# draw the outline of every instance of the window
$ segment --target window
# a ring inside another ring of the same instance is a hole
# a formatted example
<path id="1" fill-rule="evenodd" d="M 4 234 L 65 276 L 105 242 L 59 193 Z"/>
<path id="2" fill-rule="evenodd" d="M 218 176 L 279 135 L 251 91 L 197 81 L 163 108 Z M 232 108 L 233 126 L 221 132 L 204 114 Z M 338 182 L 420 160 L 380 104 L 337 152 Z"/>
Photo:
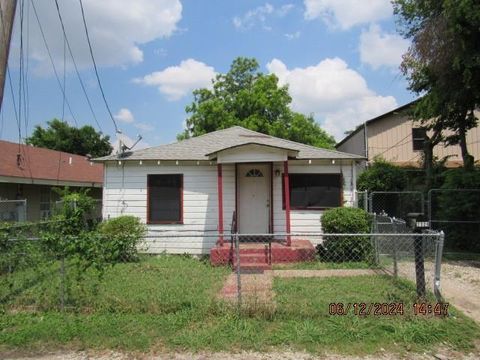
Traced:
<path id="1" fill-rule="evenodd" d="M 51 210 L 50 206 L 51 202 L 51 194 L 50 187 L 43 186 L 40 190 L 40 217 L 43 221 L 49 218 L 51 214 Z"/>
<path id="2" fill-rule="evenodd" d="M 263 177 L 263 173 L 258 169 L 254 169 L 256 168 L 250 170 L 246 173 L 246 177 Z"/>
<path id="3" fill-rule="evenodd" d="M 341 174 L 289 174 L 290 205 L 291 209 L 320 209 L 338 207 L 342 206 L 343 189 L 342 182 L 342 178 Z M 283 208 L 285 208 L 285 199 L 283 199 Z"/>
<path id="4" fill-rule="evenodd" d="M 426 129 L 424 128 L 412 128 L 412 135 L 413 151 L 419 151 L 423 150 L 424 146 L 424 142 L 426 138 Z"/>
<path id="5" fill-rule="evenodd" d="M 147 223 L 183 223 L 183 175 L 174 174 L 176 175 L 147 175 L 148 190 Z"/>

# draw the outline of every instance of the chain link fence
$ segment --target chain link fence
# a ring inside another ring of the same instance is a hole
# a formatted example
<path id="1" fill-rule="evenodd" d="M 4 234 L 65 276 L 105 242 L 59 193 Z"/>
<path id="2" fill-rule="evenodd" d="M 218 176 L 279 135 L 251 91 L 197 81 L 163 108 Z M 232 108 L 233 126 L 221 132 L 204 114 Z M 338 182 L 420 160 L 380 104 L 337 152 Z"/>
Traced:
<path id="1" fill-rule="evenodd" d="M 251 305 L 273 312 L 275 300 L 275 279 L 309 279 L 363 276 L 385 276 L 391 279 L 393 287 L 396 279 L 408 282 L 420 297 L 433 293 L 440 299 L 439 285 L 443 240 L 442 234 L 437 232 L 414 233 L 408 232 L 401 221 L 396 222 L 385 217 L 376 219 L 378 233 L 358 234 L 291 233 L 265 234 L 219 234 L 215 232 L 190 232 L 168 231 L 148 234 L 138 246 L 140 253 L 136 258 L 119 256 L 104 268 L 82 267 L 82 256 L 93 256 L 83 251 L 103 251 L 89 245 L 109 240 L 101 237 L 66 237 L 60 248 L 45 237 L 53 223 L 47 222 L 22 226 L 18 225 L 0 229 L 0 307 L 5 311 L 48 311 L 53 310 L 83 312 L 133 312 L 156 313 L 180 310 L 186 306 L 207 309 L 218 303 L 230 303 L 251 309 Z M 184 243 L 193 239 L 201 239 L 209 244 L 209 253 L 195 258 L 190 255 L 168 255 L 160 252 L 165 243 Z M 221 236 L 223 244 L 217 243 Z"/>
<path id="2" fill-rule="evenodd" d="M 400 219 L 407 219 L 409 213 L 420 214 L 426 225 L 432 230 L 445 231 L 445 246 L 450 251 L 467 251 L 480 252 L 480 211 L 480 189 L 430 189 L 427 194 L 417 191 L 395 192 L 371 192 L 368 196 L 368 211 L 377 214 L 382 214 Z M 362 207 L 359 203 L 356 207 Z"/>
<path id="3" fill-rule="evenodd" d="M 383 213 L 391 217 L 403 219 L 407 219 L 407 215 L 410 213 L 416 213 L 425 214 L 425 202 L 423 193 L 419 191 L 378 191 L 376 192 L 371 192 L 368 197 L 369 199 L 369 207 L 368 205 L 369 212 L 379 214 Z"/>
<path id="4" fill-rule="evenodd" d="M 0 222 L 25 222 L 27 219 L 27 200 L 26 199 L 22 200 L 0 200 Z"/>
<path id="5" fill-rule="evenodd" d="M 480 252 L 480 189 L 432 189 L 427 193 L 428 213 L 428 219 L 432 229 L 441 229 L 445 232 L 446 240 L 446 244 L 449 249 L 455 250 Z"/>

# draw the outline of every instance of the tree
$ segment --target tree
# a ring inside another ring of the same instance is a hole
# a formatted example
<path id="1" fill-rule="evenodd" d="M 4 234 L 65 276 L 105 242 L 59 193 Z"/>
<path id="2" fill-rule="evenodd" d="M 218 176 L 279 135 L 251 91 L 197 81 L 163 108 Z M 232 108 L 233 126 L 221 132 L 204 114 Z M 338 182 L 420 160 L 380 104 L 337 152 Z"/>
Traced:
<path id="1" fill-rule="evenodd" d="M 409 89 L 419 94 L 426 94 L 416 105 L 416 118 L 425 123 L 435 132 L 433 144 L 443 141 L 448 145 L 458 144 L 460 146 L 465 169 L 472 169 L 475 159 L 469 154 L 466 139 L 467 131 L 476 126 L 478 121 L 473 111 L 480 105 L 480 3 L 476 0 L 393 0 L 394 10 L 398 16 L 402 34 L 413 41 L 404 57 L 401 66 L 402 71 L 409 81 Z M 443 130 L 452 131 L 444 135 Z"/>
<path id="2" fill-rule="evenodd" d="M 86 125 L 80 128 L 73 127 L 57 119 L 54 119 L 47 122 L 48 127 L 45 129 L 39 125 L 36 126 L 32 134 L 26 141 L 28 144 L 49 149 L 67 152 L 84 156 L 88 154 L 94 157 L 105 156 L 110 154 L 112 150 L 109 140 L 109 136 L 105 136 L 100 132 L 96 132 L 93 127 Z"/>
<path id="3" fill-rule="evenodd" d="M 193 91 L 194 101 L 185 109 L 190 116 L 186 122 L 186 130 L 177 136 L 179 140 L 203 134 L 237 125 L 256 131 L 278 137 L 325 148 L 333 148 L 335 144 L 334 138 L 321 129 L 312 116 L 308 116 L 292 111 L 289 106 L 292 100 L 288 92 L 288 86 L 278 86 L 278 78 L 273 74 L 264 74 L 259 72 L 259 63 L 254 59 L 240 57 L 234 60 L 229 71 L 225 74 L 218 74 L 213 81 L 212 89 L 201 88 Z"/>
<path id="4" fill-rule="evenodd" d="M 388 162 L 380 158 L 375 158 L 373 164 L 361 173 L 358 178 L 357 185 L 358 190 L 371 192 L 378 191 L 403 191 L 407 188 L 408 182 L 408 178 L 404 169 Z"/>

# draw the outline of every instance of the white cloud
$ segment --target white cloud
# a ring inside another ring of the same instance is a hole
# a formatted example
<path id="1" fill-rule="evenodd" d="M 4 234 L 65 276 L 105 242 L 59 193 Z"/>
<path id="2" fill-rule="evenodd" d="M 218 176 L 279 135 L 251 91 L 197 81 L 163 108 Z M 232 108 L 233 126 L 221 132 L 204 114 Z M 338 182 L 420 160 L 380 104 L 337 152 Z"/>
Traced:
<path id="1" fill-rule="evenodd" d="M 292 40 L 297 39 L 300 37 L 301 33 L 300 31 L 297 31 L 293 33 L 286 33 L 285 36 L 288 40 Z"/>
<path id="2" fill-rule="evenodd" d="M 346 62 L 339 58 L 327 58 L 316 65 L 303 68 L 288 69 L 282 61 L 274 59 L 267 64 L 268 71 L 277 75 L 281 84 L 288 84 L 289 92 L 292 97 L 292 110 L 308 114 L 312 113 L 326 131 L 335 136 L 338 141 L 342 138 L 345 131 L 353 129 L 357 125 L 366 120 L 383 113 L 396 107 L 397 103 L 393 96 L 382 96 L 377 94 L 369 88 L 364 78 L 354 70 L 349 68 Z"/>
<path id="3" fill-rule="evenodd" d="M 135 120 L 133 115 L 131 111 L 127 108 L 121 108 L 116 115 L 115 113 L 114 116 L 115 120 L 117 120 L 126 123 L 133 123 Z"/>
<path id="4" fill-rule="evenodd" d="M 236 29 L 243 30 L 250 29 L 259 23 L 264 30 L 270 31 L 272 28 L 266 24 L 267 18 L 270 16 L 274 15 L 278 17 L 284 17 L 294 8 L 294 4 L 285 4 L 276 9 L 272 4 L 267 3 L 254 9 L 247 11 L 244 15 L 240 16 L 235 16 L 232 21 Z"/>
<path id="5" fill-rule="evenodd" d="M 295 6 L 292 4 L 285 4 L 281 6 L 277 11 L 278 16 L 282 17 L 287 15 L 290 11 L 292 11 Z"/>
<path id="6" fill-rule="evenodd" d="M 215 76 L 215 72 L 214 68 L 196 60 L 192 59 L 188 59 L 183 61 L 177 66 L 171 66 L 161 71 L 157 71 L 138 79 L 134 79 L 134 82 L 150 86 L 157 86 L 160 92 L 166 96 L 168 100 L 173 101 L 178 100 L 187 95 L 194 89 L 202 87 L 211 87 L 211 81 Z"/>
<path id="7" fill-rule="evenodd" d="M 170 37 L 177 29 L 177 25 L 182 17 L 182 5 L 180 0 L 138 0 L 134 1 L 124 0 L 84 0 L 85 15 L 96 60 L 99 66 L 123 66 L 140 63 L 143 59 L 143 53 L 140 46 L 156 39 Z M 77 0 L 65 0 L 60 2 L 60 8 L 66 29 L 67 35 L 77 63 L 81 68 L 87 68 L 92 66 L 81 15 L 79 4 Z M 63 36 L 54 1 L 36 1 L 35 5 L 51 52 L 55 62 L 60 70 L 63 65 Z M 30 9 L 30 47 L 29 51 L 31 57 L 36 63 L 36 72 L 42 74 L 48 74 L 52 73 L 50 62 L 32 9 Z M 14 43 L 18 44 L 19 29 L 16 29 Z M 67 56 L 68 68 L 72 68 L 70 56 Z M 18 20 L 15 26 L 19 26 Z"/>
<path id="8" fill-rule="evenodd" d="M 151 125 L 146 123 L 138 122 L 133 125 L 138 129 L 144 131 L 151 131 L 155 128 Z"/>
<path id="9" fill-rule="evenodd" d="M 351 0 L 304 0 L 305 10 L 304 15 L 306 19 L 311 20 L 319 18 L 332 28 L 340 28 L 345 30 L 357 25 L 381 20 L 389 17 L 393 15 L 393 9 L 390 0 L 371 0 L 367 1 Z"/>
<path id="10" fill-rule="evenodd" d="M 368 30 L 362 31 L 360 38 L 360 57 L 362 62 L 370 65 L 373 69 L 377 69 L 383 66 L 395 68 L 399 66 L 401 61 L 402 56 L 406 51 L 410 43 L 409 41 L 396 34 L 384 33 L 379 25 L 371 24 Z"/>
<path id="11" fill-rule="evenodd" d="M 127 108 L 121 108 L 114 116 L 115 120 L 117 120 L 121 122 L 133 125 L 136 128 L 140 130 L 148 132 L 148 131 L 152 131 L 154 128 L 153 126 L 149 124 L 144 122 L 140 122 L 136 121 L 134 116 L 132 112 Z"/>
<path id="12" fill-rule="evenodd" d="M 233 18 L 233 22 L 234 26 L 238 29 L 248 29 L 254 26 L 255 22 L 265 23 L 268 14 L 272 14 L 275 8 L 271 4 L 267 3 L 254 9 L 249 11 L 242 16 L 237 16 Z"/>

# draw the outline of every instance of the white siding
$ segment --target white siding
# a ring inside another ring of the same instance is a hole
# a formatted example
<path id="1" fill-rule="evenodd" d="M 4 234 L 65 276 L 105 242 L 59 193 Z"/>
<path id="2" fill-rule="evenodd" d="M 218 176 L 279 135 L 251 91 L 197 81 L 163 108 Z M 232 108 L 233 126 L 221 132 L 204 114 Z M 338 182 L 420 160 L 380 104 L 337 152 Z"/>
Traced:
<path id="1" fill-rule="evenodd" d="M 208 254 L 210 249 L 215 245 L 217 237 L 185 237 L 177 238 L 155 237 L 162 231 L 194 231 L 215 233 L 218 229 L 217 164 L 186 165 L 164 164 L 159 165 L 155 163 L 145 164 L 122 162 L 122 166 L 112 162 L 105 165 L 105 171 L 103 197 L 103 217 L 108 218 L 123 215 L 134 215 L 146 223 L 147 207 L 147 174 L 183 174 L 183 224 L 149 225 L 148 248 L 150 252 L 159 253 L 163 252 L 174 253 Z M 289 161 L 289 173 L 342 173 L 344 184 L 344 205 L 349 207 L 352 203 L 354 180 L 352 166 L 346 162 L 342 164 L 338 162 L 334 165 L 326 162 L 312 160 L 311 165 L 306 161 Z M 229 233 L 233 211 L 235 207 L 235 164 L 223 164 L 223 192 L 224 230 Z M 285 212 L 282 208 L 282 176 L 274 176 L 277 169 L 283 174 L 283 162 L 276 162 L 273 171 L 273 215 L 274 232 L 285 232 Z M 321 232 L 320 218 L 322 211 L 314 210 L 291 210 L 291 232 Z"/>
<path id="2" fill-rule="evenodd" d="M 152 238 L 161 231 L 170 230 L 190 230 L 212 232 L 216 232 L 218 228 L 217 165 L 211 165 L 140 165 L 136 162 L 132 163 L 125 162 L 121 165 L 111 164 L 105 165 L 105 173 L 103 213 L 104 218 L 114 217 L 122 215 L 134 215 L 146 223 L 147 207 L 147 174 L 183 174 L 183 224 L 149 225 L 148 247 L 150 252 L 188 253 L 197 254 L 208 253 L 210 248 L 214 246 L 217 239 L 213 237 L 159 238 Z M 223 181 L 224 193 L 223 198 L 225 231 L 229 231 L 232 213 L 235 208 L 235 165 L 223 165 Z"/>
<path id="3" fill-rule="evenodd" d="M 353 202 L 352 196 L 354 185 L 354 176 L 351 164 L 327 164 L 312 160 L 311 165 L 306 161 L 289 161 L 289 173 L 342 173 L 344 182 L 343 189 L 343 194 L 344 206 L 352 206 Z M 321 232 L 321 223 L 320 221 L 323 211 L 319 210 L 291 210 L 290 214 L 291 224 L 291 233 L 308 232 Z M 285 210 L 282 209 L 282 175 L 274 177 L 273 184 L 274 228 L 274 232 L 285 232 Z M 274 175 L 277 169 L 283 174 L 283 164 L 274 164 Z M 310 238 L 311 242 L 318 243 L 320 239 Z"/>

